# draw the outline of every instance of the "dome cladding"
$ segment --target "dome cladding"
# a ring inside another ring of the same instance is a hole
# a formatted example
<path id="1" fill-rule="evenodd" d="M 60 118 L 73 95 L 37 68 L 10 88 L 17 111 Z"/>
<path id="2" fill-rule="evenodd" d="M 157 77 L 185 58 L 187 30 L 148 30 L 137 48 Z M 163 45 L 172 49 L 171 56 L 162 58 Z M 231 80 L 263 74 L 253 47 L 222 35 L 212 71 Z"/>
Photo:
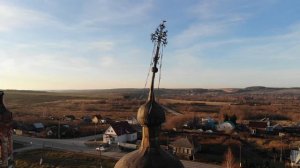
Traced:
<path id="1" fill-rule="evenodd" d="M 160 148 L 156 149 L 153 149 L 149 148 L 145 149 L 142 148 L 140 149 L 132 152 L 126 155 L 118 161 L 116 165 L 115 164 L 115 168 L 184 168 L 184 167 L 180 161 L 176 158 L 167 152 Z"/>
<path id="2" fill-rule="evenodd" d="M 137 119 L 139 123 L 143 126 L 158 126 L 165 122 L 165 111 L 159 104 L 154 101 L 149 100 L 139 108 L 137 115 Z"/>

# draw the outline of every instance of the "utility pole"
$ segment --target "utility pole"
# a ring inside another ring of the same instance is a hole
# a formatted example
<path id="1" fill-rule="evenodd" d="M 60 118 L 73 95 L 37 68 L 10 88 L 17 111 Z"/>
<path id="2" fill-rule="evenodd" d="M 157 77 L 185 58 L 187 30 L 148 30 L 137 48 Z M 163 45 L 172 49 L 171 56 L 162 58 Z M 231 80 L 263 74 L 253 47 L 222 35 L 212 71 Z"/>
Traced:
<path id="1" fill-rule="evenodd" d="M 60 124 L 61 126 L 60 122 L 60 118 L 58 118 L 58 139 L 62 138 L 61 137 L 60 132 Z"/>
<path id="2" fill-rule="evenodd" d="M 282 135 L 281 138 L 281 149 L 280 158 L 280 162 L 282 162 L 283 150 Z"/>
<path id="3" fill-rule="evenodd" d="M 98 151 L 99 151 L 99 158 L 100 164 L 100 168 L 102 168 L 102 164 L 101 155 L 101 148 L 103 147 L 99 146 L 99 147 L 95 149 Z"/>
<path id="4" fill-rule="evenodd" d="M 94 130 L 95 140 L 94 140 L 96 143 L 96 121 L 94 124 Z"/>
<path id="5" fill-rule="evenodd" d="M 281 147 L 280 151 L 281 149 L 280 154 L 280 162 L 282 162 L 283 158 L 283 137 L 286 135 L 283 133 L 279 133 L 279 135 L 281 139 Z"/>
<path id="6" fill-rule="evenodd" d="M 43 142 L 42 147 L 42 153 L 39 163 L 41 166 L 43 163 L 45 152 L 45 148 L 44 150 L 45 144 L 45 142 Z"/>
<path id="7" fill-rule="evenodd" d="M 240 141 L 240 167 L 242 167 L 242 143 Z"/>

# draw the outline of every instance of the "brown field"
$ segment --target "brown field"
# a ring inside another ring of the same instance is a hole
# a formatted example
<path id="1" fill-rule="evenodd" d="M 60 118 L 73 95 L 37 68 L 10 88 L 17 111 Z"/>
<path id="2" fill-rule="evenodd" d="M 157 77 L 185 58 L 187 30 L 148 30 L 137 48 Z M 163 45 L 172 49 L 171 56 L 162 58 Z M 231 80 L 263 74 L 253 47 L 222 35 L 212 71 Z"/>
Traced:
<path id="1" fill-rule="evenodd" d="M 83 166 L 89 168 L 95 168 L 99 167 L 100 161 L 99 156 L 79 153 L 60 151 L 48 149 L 42 149 L 40 150 L 34 150 L 16 154 L 15 159 L 16 167 L 21 168 L 29 168 L 27 167 L 34 168 L 58 167 L 71 168 L 79 168 Z M 102 156 L 102 166 L 106 168 L 113 168 L 116 161 L 112 159 L 105 157 Z M 41 165 L 39 164 L 41 156 L 42 158 L 43 156 L 43 164 Z"/>
<path id="2" fill-rule="evenodd" d="M 300 89 L 296 88 L 290 89 L 259 88 L 236 89 L 232 92 L 220 90 L 194 89 L 161 89 L 159 92 L 159 97 L 158 101 L 165 106 L 183 114 L 179 117 L 167 112 L 167 121 L 165 125 L 168 128 L 176 127 L 189 120 L 195 116 L 200 117 L 209 117 L 221 120 L 224 114 L 236 114 L 239 122 L 266 117 L 277 121 L 286 125 L 291 125 L 300 121 Z M 147 95 L 147 90 L 137 89 L 113 89 L 111 90 L 96 90 L 74 91 L 23 91 L 9 90 L 5 91 L 5 102 L 9 110 L 13 112 L 14 120 L 29 123 L 40 121 L 47 123 L 53 124 L 57 121 L 47 121 L 47 116 L 63 117 L 65 115 L 73 115 L 78 119 L 86 115 L 93 116 L 91 115 L 100 114 L 104 117 L 108 117 L 115 120 L 122 120 L 135 116 L 140 105 L 145 102 Z"/>

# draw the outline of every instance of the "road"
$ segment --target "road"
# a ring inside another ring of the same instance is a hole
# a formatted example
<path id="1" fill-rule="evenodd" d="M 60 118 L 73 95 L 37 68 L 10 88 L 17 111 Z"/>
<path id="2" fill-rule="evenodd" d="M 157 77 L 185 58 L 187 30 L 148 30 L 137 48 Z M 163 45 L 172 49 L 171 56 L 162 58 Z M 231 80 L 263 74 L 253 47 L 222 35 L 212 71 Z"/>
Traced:
<path id="1" fill-rule="evenodd" d="M 101 137 L 103 135 L 97 135 L 79 138 L 71 139 L 51 139 L 35 138 L 23 136 L 19 136 L 15 135 L 13 137 L 14 141 L 19 142 L 25 143 L 29 144 L 29 146 L 22 148 L 14 150 L 14 152 L 20 152 L 28 150 L 37 149 L 45 147 L 47 147 L 69 151 L 86 153 L 91 154 L 99 155 L 99 152 L 97 151 L 93 148 L 88 147 L 83 143 L 89 140 L 90 140 Z M 182 164 L 183 163 L 185 168 L 220 168 L 222 167 L 218 165 L 208 164 L 198 162 L 194 162 L 185 160 L 181 160 Z M 117 160 L 118 160 L 127 153 L 123 152 L 114 152 L 108 151 L 106 152 L 102 152 L 102 155 L 113 158 Z"/>
<path id="2" fill-rule="evenodd" d="M 161 106 L 168 112 L 175 115 L 183 115 L 183 114 L 172 109 L 166 106 L 162 106 L 164 105 Z"/>

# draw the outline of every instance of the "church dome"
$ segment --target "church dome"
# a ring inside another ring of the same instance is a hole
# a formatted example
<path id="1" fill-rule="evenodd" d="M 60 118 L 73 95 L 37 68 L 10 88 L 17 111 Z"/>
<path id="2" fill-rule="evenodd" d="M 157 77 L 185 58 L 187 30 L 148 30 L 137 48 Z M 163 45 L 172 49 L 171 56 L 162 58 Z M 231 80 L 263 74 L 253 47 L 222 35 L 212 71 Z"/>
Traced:
<path id="1" fill-rule="evenodd" d="M 0 91 L 0 123 L 10 123 L 12 120 L 12 113 L 7 110 L 4 104 L 4 92 L 2 91 Z"/>
<path id="2" fill-rule="evenodd" d="M 138 121 L 142 126 L 147 125 L 159 126 L 160 125 L 164 122 L 165 122 L 165 111 L 154 99 L 153 101 L 149 100 L 147 102 L 140 107 L 138 111 L 137 118 Z"/>
<path id="3" fill-rule="evenodd" d="M 141 148 L 126 155 L 122 158 L 119 160 L 115 166 L 115 168 L 183 168 L 183 166 L 181 162 L 174 156 L 173 156 L 167 152 L 160 148 L 156 150 L 151 150 L 150 148 L 146 149 Z"/>

